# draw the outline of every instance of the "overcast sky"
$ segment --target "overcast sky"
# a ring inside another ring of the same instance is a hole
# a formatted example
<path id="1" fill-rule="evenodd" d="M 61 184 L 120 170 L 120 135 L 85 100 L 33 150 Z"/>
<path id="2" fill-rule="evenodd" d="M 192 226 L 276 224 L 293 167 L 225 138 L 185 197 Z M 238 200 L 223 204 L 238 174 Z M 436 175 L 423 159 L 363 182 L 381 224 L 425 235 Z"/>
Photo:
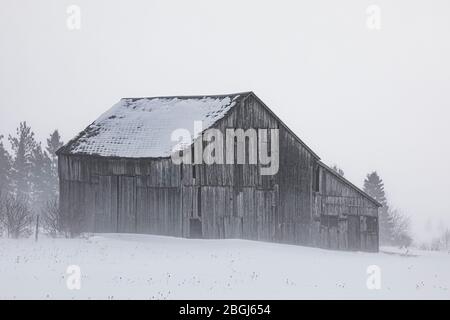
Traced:
<path id="1" fill-rule="evenodd" d="M 346 177 L 360 187 L 367 172 L 376 170 L 384 180 L 389 202 L 412 217 L 415 232 L 425 237 L 425 221 L 432 217 L 431 232 L 441 220 L 450 225 L 450 125 L 450 2 L 446 0 L 408 0 L 370 1 L 360 0 L 268 1 L 256 0 L 124 1 L 0 0 L 0 134 L 13 133 L 20 120 L 27 120 L 40 140 L 44 140 L 51 130 L 58 128 L 66 142 L 123 97 L 230 93 L 252 90 L 329 165 L 336 164 L 344 170 Z M 67 6 L 78 5 L 81 10 L 81 30 L 70 30 L 67 26 Z M 367 28 L 367 9 L 370 4 L 380 7 L 381 30 Z"/>

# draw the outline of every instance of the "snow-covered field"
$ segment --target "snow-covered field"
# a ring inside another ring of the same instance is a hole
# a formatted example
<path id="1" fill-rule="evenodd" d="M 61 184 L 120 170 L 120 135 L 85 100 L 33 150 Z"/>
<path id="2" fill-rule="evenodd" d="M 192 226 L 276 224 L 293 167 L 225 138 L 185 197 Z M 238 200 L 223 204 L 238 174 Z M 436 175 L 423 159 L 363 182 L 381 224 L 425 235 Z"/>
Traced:
<path id="1" fill-rule="evenodd" d="M 444 253 L 414 251 L 405 256 L 396 250 L 385 248 L 379 253 L 339 252 L 296 246 L 239 240 L 195 240 L 143 235 L 123 235 L 102 234 L 83 239 L 57 239 L 41 238 L 37 243 L 30 239 L 20 240 L 0 239 L 0 299 L 314 299 L 318 298 L 331 299 L 395 299 L 399 298 L 414 299 L 450 299 L 450 254 Z M 79 265 L 81 273 L 81 289 L 69 290 L 66 283 L 69 276 L 66 272 L 69 265 Z M 372 265 L 379 266 L 381 273 L 381 289 L 369 290 L 366 284 L 368 277 L 367 268 Z"/>

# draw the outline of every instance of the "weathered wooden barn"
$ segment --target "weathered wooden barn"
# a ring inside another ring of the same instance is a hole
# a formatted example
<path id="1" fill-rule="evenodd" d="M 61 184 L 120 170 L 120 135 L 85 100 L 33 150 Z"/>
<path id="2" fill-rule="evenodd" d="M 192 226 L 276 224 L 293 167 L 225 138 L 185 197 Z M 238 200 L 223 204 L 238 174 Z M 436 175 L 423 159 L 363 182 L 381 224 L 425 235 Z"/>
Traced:
<path id="1" fill-rule="evenodd" d="M 220 238 L 237 238 L 305 245 L 334 249 L 378 251 L 378 202 L 321 162 L 319 157 L 298 137 L 252 92 L 243 93 L 215 96 L 136 98 L 123 99 L 58 151 L 60 187 L 60 209 L 67 215 L 78 218 L 80 230 L 88 232 L 111 232 L 155 234 L 183 237 Z M 261 164 L 175 164 L 171 158 L 173 143 L 171 133 L 178 128 L 192 129 L 195 120 L 202 121 L 203 129 L 214 128 L 224 131 L 228 128 L 250 128 L 279 129 L 279 171 L 273 175 L 260 175 Z"/>

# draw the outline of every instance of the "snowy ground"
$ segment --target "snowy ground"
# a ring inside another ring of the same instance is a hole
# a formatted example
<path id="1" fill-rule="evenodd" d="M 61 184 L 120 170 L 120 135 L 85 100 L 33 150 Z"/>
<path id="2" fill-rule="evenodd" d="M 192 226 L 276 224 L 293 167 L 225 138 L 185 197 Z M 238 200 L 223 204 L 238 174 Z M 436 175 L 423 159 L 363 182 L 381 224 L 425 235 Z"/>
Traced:
<path id="1" fill-rule="evenodd" d="M 142 235 L 108 235 L 91 236 L 87 239 L 41 239 L 36 244 L 32 239 L 20 240 L 0 239 L 0 299 L 301 299 L 332 298 L 381 299 L 405 298 L 410 299 L 450 299 L 450 254 L 415 251 L 406 256 L 394 250 L 377 253 L 339 252 L 296 246 L 238 240 L 194 240 Z M 78 265 L 81 270 L 81 290 L 68 290 L 66 283 L 68 276 L 66 270 L 69 265 Z M 371 265 L 379 265 L 381 272 L 381 290 L 368 290 L 366 283 L 368 277 L 367 268 Z"/>

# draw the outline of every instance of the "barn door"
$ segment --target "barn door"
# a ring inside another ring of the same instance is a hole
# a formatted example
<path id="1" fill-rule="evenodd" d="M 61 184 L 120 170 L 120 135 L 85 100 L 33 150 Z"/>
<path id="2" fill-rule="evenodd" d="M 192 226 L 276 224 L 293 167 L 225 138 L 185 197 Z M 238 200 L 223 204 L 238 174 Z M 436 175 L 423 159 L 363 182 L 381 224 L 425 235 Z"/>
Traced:
<path id="1" fill-rule="evenodd" d="M 118 191 L 119 189 L 118 198 L 118 232 L 123 233 L 136 233 L 136 179 L 133 177 L 123 176 L 119 176 L 118 181 Z"/>
<path id="2" fill-rule="evenodd" d="M 348 245 L 350 250 L 359 250 L 361 241 L 360 240 L 360 221 L 359 216 L 348 215 L 347 219 L 348 223 Z"/>

